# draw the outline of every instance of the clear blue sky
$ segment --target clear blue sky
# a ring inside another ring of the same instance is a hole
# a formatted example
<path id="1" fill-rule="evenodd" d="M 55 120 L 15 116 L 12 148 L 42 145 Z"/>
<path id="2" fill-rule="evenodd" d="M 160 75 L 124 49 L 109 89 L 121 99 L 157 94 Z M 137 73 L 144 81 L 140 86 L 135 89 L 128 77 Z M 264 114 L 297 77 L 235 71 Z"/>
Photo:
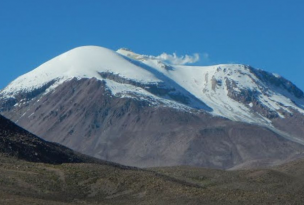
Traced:
<path id="1" fill-rule="evenodd" d="M 175 52 L 179 55 L 198 53 L 209 53 L 209 59 L 196 63 L 201 65 L 223 63 L 237 63 L 248 64 L 254 67 L 277 73 L 292 81 L 303 90 L 304 86 L 303 76 L 304 72 L 304 0 L 165 0 L 49 0 L 0 0 L 0 90 L 18 76 L 33 69 L 44 62 L 72 48 L 84 45 L 96 45 L 114 49 L 125 47 L 142 54 L 158 55 L 163 52 L 170 53 Z"/>

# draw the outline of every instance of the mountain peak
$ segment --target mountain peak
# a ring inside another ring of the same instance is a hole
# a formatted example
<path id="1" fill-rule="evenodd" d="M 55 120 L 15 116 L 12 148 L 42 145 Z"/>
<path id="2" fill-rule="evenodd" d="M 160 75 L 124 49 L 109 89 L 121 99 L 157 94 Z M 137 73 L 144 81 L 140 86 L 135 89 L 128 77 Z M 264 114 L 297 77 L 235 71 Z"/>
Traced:
<path id="1" fill-rule="evenodd" d="M 144 81 L 151 82 L 158 81 L 152 74 L 141 68 L 128 60 L 116 52 L 103 47 L 93 46 L 81 46 L 66 52 L 50 60 L 31 71 L 21 76 L 7 86 L 4 90 L 7 94 L 27 90 L 33 90 L 41 87 L 52 81 L 56 82 L 53 87 L 58 85 L 65 81 L 75 78 L 94 78 L 102 80 L 100 73 L 107 72 L 115 73 L 127 78 L 131 78 L 140 81 Z"/>
<path id="2" fill-rule="evenodd" d="M 278 117 L 284 118 L 287 113 L 293 113 L 293 109 L 303 113 L 304 103 L 303 92 L 287 80 L 279 76 L 241 64 L 222 64 L 210 66 L 195 66 L 173 65 L 164 62 L 152 56 L 138 54 L 128 49 L 123 48 L 116 51 L 97 46 L 83 46 L 71 50 L 60 55 L 43 64 L 32 71 L 18 78 L 0 92 L 0 98 L 11 98 L 15 99 L 18 93 L 28 93 L 37 90 L 41 93 L 46 94 L 65 82 L 73 79 L 94 78 L 104 83 L 112 95 L 127 98 L 145 99 L 155 105 L 163 105 L 171 107 L 204 110 L 216 115 L 226 117 L 232 120 L 263 124 L 270 124 L 269 118 Z"/>
<path id="3" fill-rule="evenodd" d="M 105 48 L 94 46 L 86 46 L 76 48 L 54 58 L 28 73 L 18 78 L 0 92 L 0 112 L 4 115 L 37 134 L 64 144 L 91 155 L 129 164 L 156 164 L 158 157 L 164 162 L 181 163 L 194 159 L 194 165 L 211 163 L 218 167 L 229 167 L 250 159 L 246 156 L 253 156 L 255 160 L 261 158 L 260 151 L 270 154 L 276 159 L 281 158 L 280 152 L 287 146 L 283 138 L 296 144 L 285 150 L 284 156 L 292 156 L 293 148 L 304 145 L 303 135 L 304 105 L 303 92 L 295 87 L 290 81 L 276 75 L 241 64 L 224 64 L 209 66 L 188 66 L 177 64 L 164 58 L 137 54 L 127 49 L 120 49 L 116 52 Z M 251 145 L 260 145 L 258 152 L 252 152 Z M 206 156 L 220 156 L 208 158 L 209 161 L 201 161 Z M 172 156 L 186 157 L 171 160 Z M 167 153 L 165 161 L 161 153 Z M 273 148 L 276 152 L 269 151 L 268 147 Z M 147 158 L 150 162 L 139 161 Z M 230 160 L 228 164 L 226 162 L 227 156 Z M 188 155 L 181 156 L 181 152 Z"/>

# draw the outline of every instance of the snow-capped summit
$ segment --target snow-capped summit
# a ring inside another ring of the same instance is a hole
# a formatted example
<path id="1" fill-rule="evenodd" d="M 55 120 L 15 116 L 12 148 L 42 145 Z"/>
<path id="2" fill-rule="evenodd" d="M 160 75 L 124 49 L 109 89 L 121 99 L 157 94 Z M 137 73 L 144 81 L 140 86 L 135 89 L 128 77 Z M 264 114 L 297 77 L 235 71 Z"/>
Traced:
<path id="1" fill-rule="evenodd" d="M 245 163 L 256 163 L 256 160 L 266 160 L 266 164 L 280 163 L 285 160 L 298 157 L 302 153 L 304 144 L 304 93 L 289 81 L 280 76 L 245 65 L 235 64 L 224 64 L 209 66 L 199 66 L 179 65 L 175 63 L 187 61 L 171 61 L 163 57 L 139 54 L 128 49 L 120 49 L 116 51 L 96 46 L 84 46 L 71 50 L 56 57 L 16 79 L 0 92 L 0 112 L 8 118 L 32 132 L 48 140 L 58 142 L 76 150 L 96 157 L 134 166 L 190 165 L 228 168 Z"/>
<path id="2" fill-rule="evenodd" d="M 56 81 L 56 85 L 72 78 L 96 78 L 102 80 L 99 74 L 101 72 L 109 72 L 116 73 L 124 77 L 146 82 L 157 81 L 157 79 L 150 73 L 130 62 L 114 51 L 102 47 L 92 46 L 84 46 L 73 49 L 58 56 L 43 64 L 30 72 L 23 75 L 18 78 L 6 87 L 2 92 L 9 94 L 16 92 L 36 89 L 54 80 Z"/>
<path id="3" fill-rule="evenodd" d="M 93 78 L 104 81 L 113 95 L 124 97 L 135 97 L 151 101 L 153 105 L 161 104 L 181 109 L 188 107 L 192 109 L 203 109 L 215 115 L 226 117 L 232 120 L 261 124 L 271 124 L 271 118 L 276 117 L 284 118 L 286 114 L 292 114 L 294 110 L 303 113 L 304 103 L 303 92 L 297 88 L 292 83 L 277 75 L 243 65 L 235 64 L 225 64 L 210 66 L 193 66 L 171 65 L 152 56 L 138 54 L 125 48 L 114 51 L 106 48 L 95 46 L 84 46 L 73 49 L 54 58 L 30 72 L 19 77 L 0 92 L 0 97 L 13 98 L 19 93 L 33 91 L 47 85 L 45 92 L 50 92 L 63 83 L 72 79 Z"/>

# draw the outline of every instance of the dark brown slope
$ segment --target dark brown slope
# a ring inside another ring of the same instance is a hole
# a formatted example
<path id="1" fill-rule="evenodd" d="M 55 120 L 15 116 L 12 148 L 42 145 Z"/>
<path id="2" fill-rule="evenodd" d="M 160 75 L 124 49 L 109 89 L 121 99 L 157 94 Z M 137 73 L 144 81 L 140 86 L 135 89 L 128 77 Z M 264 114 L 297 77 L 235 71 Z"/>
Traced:
<path id="1" fill-rule="evenodd" d="M 200 166 L 226 169 L 236 167 L 264 166 L 275 165 L 302 156 L 303 146 L 284 139 L 277 134 L 266 128 L 232 121 L 200 112 L 190 113 L 176 110 L 171 108 L 150 106 L 150 102 L 141 100 L 115 97 L 106 88 L 103 82 L 93 79 L 85 79 L 79 80 L 75 79 L 58 87 L 54 91 L 43 96 L 38 92 L 31 94 L 36 98 L 31 98 L 20 106 L 7 107 L 3 114 L 25 128 L 49 141 L 57 142 L 75 150 L 98 158 L 116 162 L 122 164 L 142 167 L 183 165 Z M 20 94 L 20 99 L 24 99 L 24 95 Z"/>
<path id="2" fill-rule="evenodd" d="M 0 115 L 0 155 L 13 156 L 27 161 L 36 162 L 41 162 L 54 164 L 65 163 L 86 162 L 90 162 L 99 161 L 89 157 L 87 157 L 81 154 L 78 154 L 71 150 L 63 146 L 56 143 L 51 143 L 44 140 L 30 133 L 12 122 L 4 117 Z"/>

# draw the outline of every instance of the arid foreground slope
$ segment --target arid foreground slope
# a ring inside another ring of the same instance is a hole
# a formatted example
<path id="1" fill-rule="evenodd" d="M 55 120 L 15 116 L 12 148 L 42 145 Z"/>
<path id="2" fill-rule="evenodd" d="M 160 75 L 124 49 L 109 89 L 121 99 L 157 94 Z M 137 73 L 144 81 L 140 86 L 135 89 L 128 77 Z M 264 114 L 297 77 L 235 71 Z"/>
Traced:
<path id="1" fill-rule="evenodd" d="M 16 205 L 23 204 L 302 204 L 304 200 L 304 160 L 296 161 L 281 166 L 265 170 L 229 171 L 189 167 L 178 167 L 156 168 L 147 170 L 123 166 L 116 164 L 95 159 L 76 153 L 69 149 L 62 146 L 44 141 L 19 127 L 8 120 L 0 116 L 0 204 L 11 204 Z"/>
<path id="2" fill-rule="evenodd" d="M 10 157 L 0 156 L 0 204 L 115 204 L 303 204 L 304 200 L 303 185 L 304 162 L 300 161 L 272 169 L 264 170 L 230 171 L 222 171 L 200 168 L 182 167 L 158 168 L 151 171 L 134 169 L 109 165 L 79 163 L 55 165 L 51 164 L 27 162 Z M 291 173 L 290 170 L 298 170 Z"/>

